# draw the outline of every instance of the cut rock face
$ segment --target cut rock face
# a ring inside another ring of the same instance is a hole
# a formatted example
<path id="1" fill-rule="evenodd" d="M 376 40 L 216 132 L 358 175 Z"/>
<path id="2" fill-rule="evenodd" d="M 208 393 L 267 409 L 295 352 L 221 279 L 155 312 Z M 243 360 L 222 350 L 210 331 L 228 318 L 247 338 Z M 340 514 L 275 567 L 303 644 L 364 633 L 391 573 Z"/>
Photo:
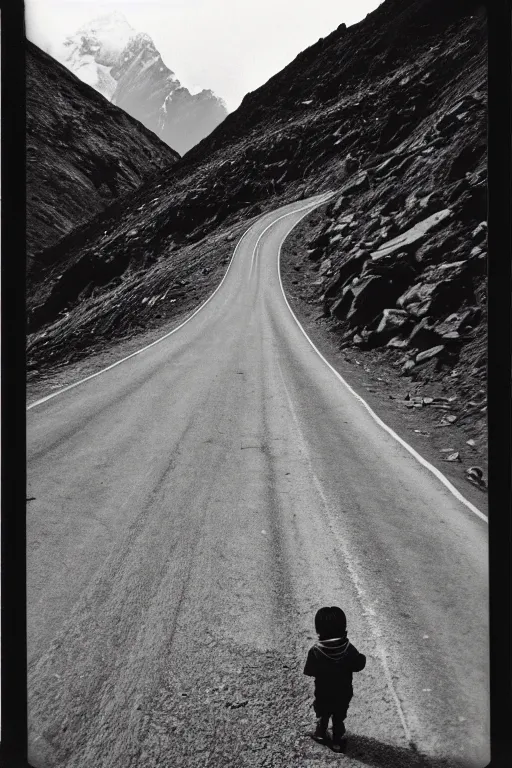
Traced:
<path id="1" fill-rule="evenodd" d="M 407 248 L 425 237 L 428 233 L 442 222 L 452 216 L 451 209 L 444 209 L 432 215 L 420 222 L 404 233 L 396 237 L 383 245 L 377 250 L 371 254 L 372 259 L 377 259 L 401 249 Z"/>

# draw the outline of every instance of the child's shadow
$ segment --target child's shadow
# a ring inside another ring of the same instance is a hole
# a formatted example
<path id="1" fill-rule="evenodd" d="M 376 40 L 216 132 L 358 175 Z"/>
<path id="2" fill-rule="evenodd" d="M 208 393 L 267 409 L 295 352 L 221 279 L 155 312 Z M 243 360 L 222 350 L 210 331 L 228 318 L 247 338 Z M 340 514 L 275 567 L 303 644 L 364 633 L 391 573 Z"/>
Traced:
<path id="1" fill-rule="evenodd" d="M 343 754 L 375 768 L 468 768 L 467 764 L 455 757 L 437 758 L 429 757 L 418 752 L 411 748 L 404 748 L 385 743 L 363 735 L 350 733 L 343 747 Z"/>

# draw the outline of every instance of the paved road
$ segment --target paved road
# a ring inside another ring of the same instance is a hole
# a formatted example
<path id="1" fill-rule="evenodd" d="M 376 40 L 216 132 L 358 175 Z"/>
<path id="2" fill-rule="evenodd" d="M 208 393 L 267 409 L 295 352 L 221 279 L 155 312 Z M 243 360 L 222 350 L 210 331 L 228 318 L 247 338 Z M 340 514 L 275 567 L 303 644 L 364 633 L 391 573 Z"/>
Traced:
<path id="1" fill-rule="evenodd" d="M 283 298 L 277 268 L 278 246 L 304 213 L 307 200 L 263 216 L 243 237 L 224 281 L 209 303 L 176 333 L 111 370 L 28 410 L 28 519 L 29 708 L 31 761 L 34 766 L 115 768 L 257 766 L 324 766 L 340 760 L 347 766 L 482 765 L 487 764 L 487 526 L 378 425 L 321 360 L 298 327 Z M 355 677 L 355 695 L 346 721 L 350 737 L 346 756 L 340 758 L 306 736 L 312 723 L 311 682 L 301 674 L 307 648 L 314 641 L 313 616 L 322 604 L 340 604 L 347 612 L 351 642 L 368 656 L 367 668 Z M 422 762 L 409 743 L 430 758 Z"/>

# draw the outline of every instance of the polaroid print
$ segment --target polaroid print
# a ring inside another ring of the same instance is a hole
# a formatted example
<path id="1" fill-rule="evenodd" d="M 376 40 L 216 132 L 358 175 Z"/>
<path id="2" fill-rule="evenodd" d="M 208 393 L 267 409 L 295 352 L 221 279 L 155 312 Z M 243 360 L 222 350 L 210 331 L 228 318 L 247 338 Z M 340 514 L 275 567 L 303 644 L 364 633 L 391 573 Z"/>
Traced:
<path id="1" fill-rule="evenodd" d="M 481 2 L 391 0 L 292 2 L 208 0 L 87 1 L 25 0 L 26 41 L 27 594 L 28 758 L 33 768 L 271 768 L 342 765 L 387 768 L 484 768 L 490 761 L 487 396 L 487 18 Z"/>

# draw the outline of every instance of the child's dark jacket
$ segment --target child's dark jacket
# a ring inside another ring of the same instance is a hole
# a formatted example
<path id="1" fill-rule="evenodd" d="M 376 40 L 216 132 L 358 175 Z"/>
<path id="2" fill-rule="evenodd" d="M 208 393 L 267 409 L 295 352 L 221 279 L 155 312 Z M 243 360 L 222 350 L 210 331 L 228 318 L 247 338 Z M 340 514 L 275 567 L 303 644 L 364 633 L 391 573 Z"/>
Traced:
<path id="1" fill-rule="evenodd" d="M 348 703 L 353 696 L 352 681 L 353 672 L 361 671 L 365 667 L 366 661 L 365 655 L 358 652 L 346 637 L 320 641 L 309 650 L 304 670 L 304 674 L 315 678 L 315 699 L 317 704 L 331 708 L 344 703 Z"/>

